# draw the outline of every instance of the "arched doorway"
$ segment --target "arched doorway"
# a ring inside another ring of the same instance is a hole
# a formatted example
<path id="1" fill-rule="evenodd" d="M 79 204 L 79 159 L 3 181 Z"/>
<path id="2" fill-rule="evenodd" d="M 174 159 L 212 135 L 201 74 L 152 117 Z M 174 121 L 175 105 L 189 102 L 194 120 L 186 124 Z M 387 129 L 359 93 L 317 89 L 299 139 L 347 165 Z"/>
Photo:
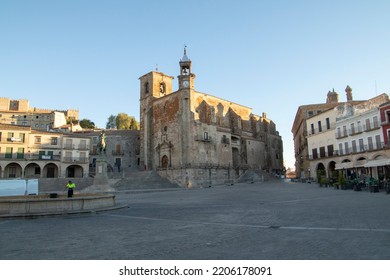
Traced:
<path id="1" fill-rule="evenodd" d="M 71 178 L 82 178 L 83 176 L 83 168 L 81 166 L 77 165 L 70 165 L 66 170 L 66 177 Z"/>
<path id="2" fill-rule="evenodd" d="M 7 178 L 21 178 L 22 176 L 22 167 L 17 163 L 9 163 L 5 168 L 5 172 L 4 177 Z"/>
<path id="3" fill-rule="evenodd" d="M 169 162 L 168 156 L 166 155 L 164 155 L 161 160 L 161 164 L 162 168 L 168 168 Z"/>
<path id="4" fill-rule="evenodd" d="M 337 179 L 338 175 L 338 172 L 335 170 L 336 164 L 334 161 L 331 161 L 328 166 L 328 177 L 332 178 L 333 179 Z"/>
<path id="5" fill-rule="evenodd" d="M 318 163 L 316 170 L 317 181 L 318 180 L 321 178 L 326 178 L 327 176 L 325 166 L 324 167 L 323 163 Z"/>
<path id="6" fill-rule="evenodd" d="M 41 175 L 41 169 L 39 165 L 35 163 L 29 163 L 25 168 L 24 175 L 25 173 L 25 178 L 39 178 Z"/>
<path id="7" fill-rule="evenodd" d="M 43 168 L 42 177 L 47 178 L 58 178 L 58 169 L 57 165 L 53 164 L 54 163 L 49 163 Z"/>

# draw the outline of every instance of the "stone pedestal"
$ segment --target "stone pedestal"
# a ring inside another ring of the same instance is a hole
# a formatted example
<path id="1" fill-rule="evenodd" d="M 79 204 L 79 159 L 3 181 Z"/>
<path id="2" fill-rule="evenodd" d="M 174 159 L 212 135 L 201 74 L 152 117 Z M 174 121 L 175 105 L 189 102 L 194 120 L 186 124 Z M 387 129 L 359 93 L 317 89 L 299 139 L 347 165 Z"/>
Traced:
<path id="1" fill-rule="evenodd" d="M 107 165 L 107 161 L 104 159 L 98 159 L 100 158 L 96 159 L 96 171 L 94 179 L 94 185 L 108 185 Z"/>

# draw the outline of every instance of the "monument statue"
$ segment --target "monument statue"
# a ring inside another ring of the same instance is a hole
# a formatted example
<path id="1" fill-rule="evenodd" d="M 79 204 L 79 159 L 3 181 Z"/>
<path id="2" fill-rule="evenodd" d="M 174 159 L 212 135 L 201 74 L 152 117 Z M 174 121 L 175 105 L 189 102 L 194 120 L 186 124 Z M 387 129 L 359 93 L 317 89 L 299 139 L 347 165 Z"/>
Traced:
<path id="1" fill-rule="evenodd" d="M 104 129 L 99 136 L 98 142 L 97 145 L 97 151 L 100 156 L 103 152 L 105 155 L 106 149 L 105 133 Z"/>

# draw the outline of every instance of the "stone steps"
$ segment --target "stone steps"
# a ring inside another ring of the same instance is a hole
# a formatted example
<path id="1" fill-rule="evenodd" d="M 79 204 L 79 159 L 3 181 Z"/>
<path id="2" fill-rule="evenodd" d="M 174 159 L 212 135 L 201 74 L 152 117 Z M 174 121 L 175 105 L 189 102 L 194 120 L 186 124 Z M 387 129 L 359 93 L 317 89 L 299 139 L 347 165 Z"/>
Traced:
<path id="1" fill-rule="evenodd" d="M 181 188 L 179 185 L 172 183 L 167 179 L 160 176 L 154 171 L 134 171 L 127 174 L 126 178 L 123 178 L 113 185 L 113 188 L 119 191 L 131 190 L 148 189 L 158 189 L 177 188 Z"/>

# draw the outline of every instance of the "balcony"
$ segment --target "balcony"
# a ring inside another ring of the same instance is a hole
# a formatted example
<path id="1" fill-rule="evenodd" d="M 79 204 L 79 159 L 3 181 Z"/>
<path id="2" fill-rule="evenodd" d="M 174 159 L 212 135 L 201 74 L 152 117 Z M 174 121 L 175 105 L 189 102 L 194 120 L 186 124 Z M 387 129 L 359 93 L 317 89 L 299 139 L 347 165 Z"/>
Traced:
<path id="1" fill-rule="evenodd" d="M 348 137 L 348 134 L 346 130 L 341 132 L 336 132 L 335 137 L 336 139 L 340 139 Z"/>
<path id="2" fill-rule="evenodd" d="M 211 136 L 207 136 L 207 137 L 203 135 L 199 135 L 195 136 L 195 141 L 207 142 L 211 142 L 212 138 Z"/>
<path id="3" fill-rule="evenodd" d="M 124 156 L 124 151 L 122 150 L 112 150 L 112 155 L 115 156 Z"/>
<path id="4" fill-rule="evenodd" d="M 67 163 L 81 163 L 79 164 L 88 163 L 89 161 L 89 159 L 84 157 L 63 157 L 62 160 L 62 162 Z"/>
<path id="5" fill-rule="evenodd" d="M 89 147 L 86 145 L 77 145 L 77 146 L 74 144 L 68 145 L 70 144 L 65 144 L 63 147 L 64 150 L 80 150 L 85 151 L 89 150 Z"/>
<path id="6" fill-rule="evenodd" d="M 29 154 L 24 154 L 15 153 L 11 154 L 1 154 L 0 157 L 1 159 L 6 160 L 14 160 L 33 161 L 60 161 L 60 155 L 49 155 Z"/>

